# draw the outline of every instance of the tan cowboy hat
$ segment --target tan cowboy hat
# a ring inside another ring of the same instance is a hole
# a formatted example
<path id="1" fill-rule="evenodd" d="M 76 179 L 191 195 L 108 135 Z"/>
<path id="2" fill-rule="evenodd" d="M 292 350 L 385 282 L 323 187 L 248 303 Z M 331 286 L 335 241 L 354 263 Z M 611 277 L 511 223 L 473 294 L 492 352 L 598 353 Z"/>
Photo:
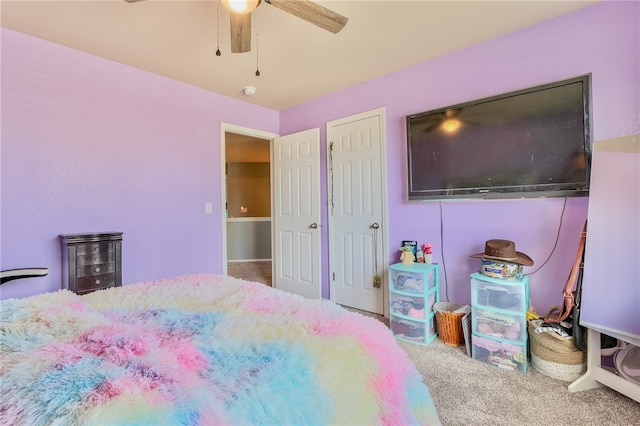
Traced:
<path id="1" fill-rule="evenodd" d="M 499 260 L 528 266 L 532 266 L 534 263 L 532 259 L 527 255 L 521 252 L 516 251 L 514 242 L 507 240 L 497 239 L 486 240 L 484 252 L 472 255 L 469 257 L 477 258 L 481 258 Z"/>

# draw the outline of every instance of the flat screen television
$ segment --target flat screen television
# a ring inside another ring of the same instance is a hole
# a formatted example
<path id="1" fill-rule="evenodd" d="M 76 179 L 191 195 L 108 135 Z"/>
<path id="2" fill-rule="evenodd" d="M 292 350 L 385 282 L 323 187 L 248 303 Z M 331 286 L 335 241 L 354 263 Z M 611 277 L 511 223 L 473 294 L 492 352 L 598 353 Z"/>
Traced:
<path id="1" fill-rule="evenodd" d="M 475 199 L 588 196 L 589 186 L 591 141 L 590 120 L 590 74 L 578 77 L 412 115 L 406 117 L 408 151 L 408 200 Z"/>

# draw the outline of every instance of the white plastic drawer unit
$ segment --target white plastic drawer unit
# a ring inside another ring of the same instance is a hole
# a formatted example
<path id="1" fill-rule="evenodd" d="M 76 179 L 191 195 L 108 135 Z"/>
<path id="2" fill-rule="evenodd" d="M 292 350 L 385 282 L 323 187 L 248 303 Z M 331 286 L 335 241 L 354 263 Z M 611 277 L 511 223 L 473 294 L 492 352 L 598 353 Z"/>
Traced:
<path id="1" fill-rule="evenodd" d="M 499 310 L 522 313 L 527 312 L 529 298 L 528 289 L 528 277 L 518 280 L 506 280 L 493 278 L 477 273 L 471 274 L 471 286 L 472 306 L 494 310 Z"/>
<path id="2" fill-rule="evenodd" d="M 389 297 L 390 329 L 396 338 L 424 345 L 431 343 L 436 338 L 435 316 L 433 312 L 433 306 L 439 299 L 439 266 L 435 264 L 423 264 L 415 263 L 411 265 L 395 264 L 389 266 Z"/>

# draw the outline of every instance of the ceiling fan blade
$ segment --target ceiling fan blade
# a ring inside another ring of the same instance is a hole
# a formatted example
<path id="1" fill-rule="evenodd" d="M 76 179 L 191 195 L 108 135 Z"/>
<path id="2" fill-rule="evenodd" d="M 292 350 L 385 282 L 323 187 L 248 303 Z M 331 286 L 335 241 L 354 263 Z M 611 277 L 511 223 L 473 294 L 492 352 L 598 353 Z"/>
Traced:
<path id="1" fill-rule="evenodd" d="M 243 53 L 251 51 L 251 13 L 241 14 L 231 13 L 230 18 L 231 40 L 231 53 Z"/>
<path id="2" fill-rule="evenodd" d="M 349 19 L 320 5 L 307 0 L 264 0 L 268 3 L 299 18 L 303 19 L 317 26 L 333 33 L 338 33 L 346 24 Z"/>
<path id="3" fill-rule="evenodd" d="M 125 0 L 125 2 L 129 3 L 133 3 L 141 1 L 145 1 L 143 0 Z"/>

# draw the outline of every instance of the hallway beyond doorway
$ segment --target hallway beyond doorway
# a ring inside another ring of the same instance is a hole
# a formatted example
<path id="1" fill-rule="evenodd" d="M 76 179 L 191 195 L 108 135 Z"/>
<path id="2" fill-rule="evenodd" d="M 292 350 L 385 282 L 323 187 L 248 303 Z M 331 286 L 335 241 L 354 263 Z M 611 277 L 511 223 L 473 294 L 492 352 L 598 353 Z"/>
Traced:
<path id="1" fill-rule="evenodd" d="M 248 281 L 257 282 L 272 286 L 272 262 L 269 260 L 265 261 L 253 261 L 231 262 L 227 262 L 227 274 L 230 276 Z"/>

